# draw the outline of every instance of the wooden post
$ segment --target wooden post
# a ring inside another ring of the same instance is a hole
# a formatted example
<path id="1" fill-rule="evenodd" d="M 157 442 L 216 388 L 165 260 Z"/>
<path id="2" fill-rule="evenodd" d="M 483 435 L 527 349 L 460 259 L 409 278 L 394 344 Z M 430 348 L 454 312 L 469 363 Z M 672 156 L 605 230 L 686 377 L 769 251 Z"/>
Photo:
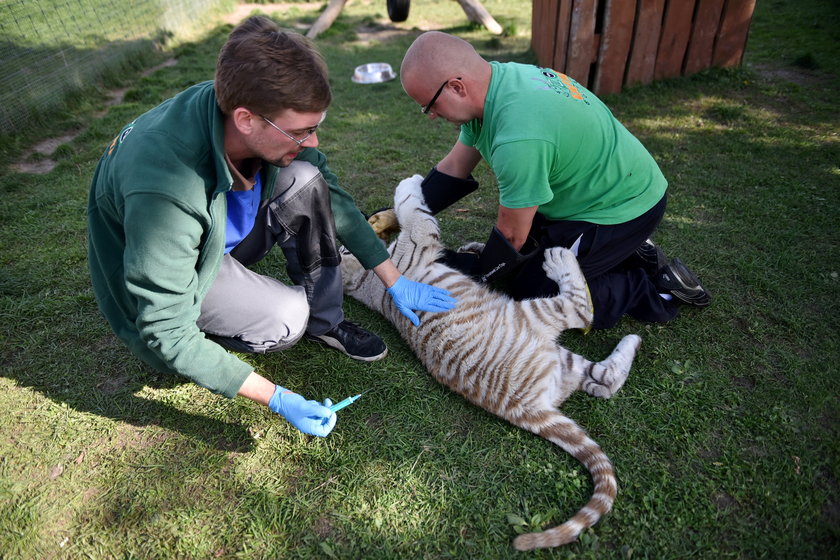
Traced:
<path id="1" fill-rule="evenodd" d="M 479 0 L 457 0 L 468 17 L 469 21 L 483 25 L 489 31 L 494 34 L 499 35 L 503 33 L 502 27 L 490 14 L 483 6 Z"/>
<path id="2" fill-rule="evenodd" d="M 653 81 L 656 58 L 659 42 L 665 0 L 638 0 L 636 24 L 625 79 L 625 85 L 649 84 Z"/>
<path id="3" fill-rule="evenodd" d="M 534 0 L 532 4 L 532 48 L 536 56 L 539 65 L 555 68 L 554 54 L 556 39 L 556 31 L 559 31 L 557 20 L 560 0 Z"/>
<path id="4" fill-rule="evenodd" d="M 564 73 L 575 79 L 585 87 L 589 87 L 589 77 L 591 66 L 597 56 L 597 45 L 595 33 L 596 15 L 597 8 L 595 0 L 574 0 L 571 17 L 569 42 Z"/>
<path id="5" fill-rule="evenodd" d="M 690 75 L 711 67 L 715 39 L 717 35 L 723 7 L 725 0 L 698 0 L 695 12 L 695 20 L 692 28 L 690 41 L 686 55 L 683 70 L 683 75 Z"/>
<path id="6" fill-rule="evenodd" d="M 665 16 L 661 32 L 654 73 L 654 78 L 657 80 L 679 76 L 681 73 L 684 56 L 686 51 L 690 34 L 695 4 L 695 0 L 685 0 L 683 1 L 671 1 L 667 3 Z"/>
<path id="7" fill-rule="evenodd" d="M 636 0 L 606 0 L 598 61 L 594 78 L 593 91 L 597 91 L 598 95 L 620 92 L 623 84 L 626 64 L 633 35 L 633 26 L 635 18 Z"/>
<path id="8" fill-rule="evenodd" d="M 713 62 L 714 66 L 727 67 L 734 66 L 741 63 L 745 48 L 751 20 L 755 5 L 755 0 L 729 0 L 725 6 L 717 39 L 714 47 Z"/>
<path id="9" fill-rule="evenodd" d="M 305 36 L 313 40 L 322 32 L 328 29 L 334 22 L 347 2 L 349 0 L 330 0 L 329 4 L 307 32 Z"/>

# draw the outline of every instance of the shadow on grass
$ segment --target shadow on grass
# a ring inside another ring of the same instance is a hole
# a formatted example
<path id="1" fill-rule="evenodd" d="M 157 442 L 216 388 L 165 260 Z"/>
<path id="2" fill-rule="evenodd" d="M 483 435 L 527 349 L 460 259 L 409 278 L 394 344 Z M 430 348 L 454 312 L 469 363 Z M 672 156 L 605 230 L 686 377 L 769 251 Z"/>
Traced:
<path id="1" fill-rule="evenodd" d="M 1 376 L 14 380 L 18 385 L 37 391 L 54 402 L 62 403 L 79 412 L 86 412 L 138 427 L 157 426 L 182 434 L 209 447 L 225 451 L 246 452 L 254 448 L 253 438 L 242 423 L 222 421 L 209 415 L 194 414 L 167 403 L 140 395 L 147 388 L 158 390 L 174 389 L 190 382 L 175 376 L 155 372 L 129 353 L 113 334 L 107 334 L 92 342 L 89 337 L 90 331 L 67 335 L 66 331 L 43 328 L 28 333 L 26 342 L 19 340 L 12 344 L 15 350 L 4 352 L 3 361 L 7 364 Z M 79 297 L 76 302 L 85 308 L 76 310 L 87 315 L 86 319 L 93 321 L 100 319 L 96 310 L 91 308 L 92 298 L 88 295 Z"/>

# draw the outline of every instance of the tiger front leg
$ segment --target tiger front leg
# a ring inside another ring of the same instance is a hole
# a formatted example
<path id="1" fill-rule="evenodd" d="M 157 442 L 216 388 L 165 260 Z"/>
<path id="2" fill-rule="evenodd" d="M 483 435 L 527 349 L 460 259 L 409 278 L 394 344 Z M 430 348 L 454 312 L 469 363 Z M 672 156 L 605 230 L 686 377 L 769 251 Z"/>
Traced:
<path id="1" fill-rule="evenodd" d="M 593 317 L 593 308 L 588 288 L 585 279 L 575 256 L 570 250 L 562 247 L 554 247 L 546 249 L 543 268 L 548 278 L 558 283 L 559 293 L 557 297 L 569 301 L 572 305 L 574 314 L 577 318 L 568 328 L 587 328 L 591 325 Z"/>
<path id="2" fill-rule="evenodd" d="M 401 229 L 408 230 L 412 229 L 411 224 L 420 214 L 431 215 L 423 198 L 423 194 L 421 188 L 422 176 L 416 174 L 401 181 L 395 190 L 394 197 L 394 210 Z"/>

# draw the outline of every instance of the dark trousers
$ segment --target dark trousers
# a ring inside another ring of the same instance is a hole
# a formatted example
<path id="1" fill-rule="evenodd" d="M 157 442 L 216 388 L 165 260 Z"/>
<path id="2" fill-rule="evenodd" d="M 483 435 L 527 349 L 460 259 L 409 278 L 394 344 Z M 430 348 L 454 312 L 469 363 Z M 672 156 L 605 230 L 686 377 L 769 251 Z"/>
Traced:
<path id="1" fill-rule="evenodd" d="M 667 195 L 661 201 L 650 210 L 634 220 L 615 225 L 602 225 L 581 221 L 550 221 L 537 214 L 531 229 L 531 236 L 536 239 L 541 249 L 559 246 L 570 248 L 580 238 L 577 258 L 590 290 L 594 309 L 593 329 L 611 328 L 625 314 L 643 321 L 666 322 L 677 316 L 676 305 L 661 298 L 651 276 L 634 253 L 652 234 L 664 215 Z M 542 267 L 544 256 L 542 249 L 520 269 L 507 288 L 516 300 L 552 296 L 558 293 L 558 285 L 547 277 Z"/>

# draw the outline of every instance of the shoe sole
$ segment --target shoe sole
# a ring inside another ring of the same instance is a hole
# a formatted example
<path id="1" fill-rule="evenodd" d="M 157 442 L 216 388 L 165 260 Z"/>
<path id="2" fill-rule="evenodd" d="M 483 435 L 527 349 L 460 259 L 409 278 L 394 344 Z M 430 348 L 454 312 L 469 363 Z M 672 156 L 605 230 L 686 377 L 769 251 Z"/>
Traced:
<path id="1" fill-rule="evenodd" d="M 351 358 L 358 361 L 369 362 L 377 361 L 385 357 L 388 352 L 387 348 L 380 354 L 373 356 L 357 356 L 349 353 L 341 343 L 334 339 L 329 337 L 313 336 L 308 336 L 309 339 L 326 345 L 339 351 Z"/>
<path id="2" fill-rule="evenodd" d="M 673 295 L 685 303 L 699 307 L 705 307 L 711 304 L 711 297 L 702 286 L 697 278 L 678 258 L 674 258 L 669 269 L 677 281 L 684 286 L 689 292 L 684 291 L 678 288 L 669 290 Z"/>

